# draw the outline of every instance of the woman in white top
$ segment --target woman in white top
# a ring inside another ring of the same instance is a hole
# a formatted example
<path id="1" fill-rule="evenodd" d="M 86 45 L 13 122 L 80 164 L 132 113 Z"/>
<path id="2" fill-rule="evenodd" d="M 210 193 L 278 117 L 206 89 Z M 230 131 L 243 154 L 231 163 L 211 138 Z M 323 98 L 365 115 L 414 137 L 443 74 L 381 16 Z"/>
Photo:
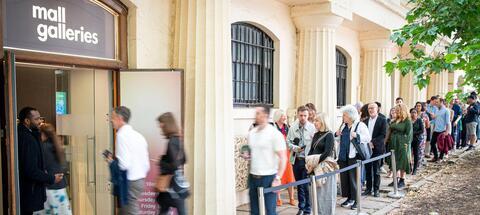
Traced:
<path id="1" fill-rule="evenodd" d="M 343 115 L 342 118 L 343 123 L 342 125 L 335 135 L 340 138 L 340 146 L 338 159 L 338 163 L 341 169 L 354 164 L 355 164 L 359 157 L 354 145 L 350 142 L 354 138 L 359 138 L 361 143 L 368 145 L 371 139 L 368 128 L 363 122 L 359 121 L 359 115 L 356 108 L 351 105 L 349 105 L 342 108 L 341 111 Z M 345 202 L 340 205 L 343 207 L 349 207 L 353 210 L 357 209 L 356 197 L 356 178 L 355 169 L 340 174 L 342 196 L 347 198 Z"/>

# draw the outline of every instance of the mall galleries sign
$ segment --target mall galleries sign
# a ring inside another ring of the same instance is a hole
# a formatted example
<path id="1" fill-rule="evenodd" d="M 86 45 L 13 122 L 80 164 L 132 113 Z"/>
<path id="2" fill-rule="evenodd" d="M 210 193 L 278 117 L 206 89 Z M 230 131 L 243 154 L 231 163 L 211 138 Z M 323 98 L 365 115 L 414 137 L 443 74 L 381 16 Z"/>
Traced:
<path id="1" fill-rule="evenodd" d="M 3 14 L 5 14 L 3 26 L 4 38 L 4 48 L 66 55 L 113 60 L 116 59 L 118 14 L 110 10 L 99 2 L 87 0 L 6 0 Z"/>

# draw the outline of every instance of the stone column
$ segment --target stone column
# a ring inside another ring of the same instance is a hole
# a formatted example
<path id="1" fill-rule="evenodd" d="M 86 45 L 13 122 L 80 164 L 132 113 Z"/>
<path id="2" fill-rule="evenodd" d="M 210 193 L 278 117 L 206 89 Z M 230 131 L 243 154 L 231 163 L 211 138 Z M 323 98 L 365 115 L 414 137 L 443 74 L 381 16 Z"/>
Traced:
<path id="1" fill-rule="evenodd" d="M 361 41 L 363 60 L 362 59 L 361 89 L 361 102 L 366 103 L 378 101 L 382 104 L 382 112 L 386 114 L 393 105 L 392 90 L 392 78 L 386 74 L 384 66 L 387 61 L 392 59 L 392 51 L 393 45 L 388 38 L 389 32 L 382 32 L 387 37 L 379 38 L 374 38 L 372 39 L 368 38 Z M 375 35 L 378 35 L 378 32 L 369 32 Z M 361 37 L 369 37 L 365 36 L 361 35 Z"/>
<path id="2" fill-rule="evenodd" d="M 330 118 L 330 128 L 334 128 L 335 124 L 337 99 L 336 86 L 336 68 L 335 45 L 335 31 L 344 19 L 335 15 L 311 13 L 295 13 L 295 9 L 293 12 L 294 20 L 298 30 L 297 36 L 299 41 L 296 100 L 297 106 L 310 102 L 316 105 L 317 111 L 326 113 Z"/>
<path id="3" fill-rule="evenodd" d="M 234 149 L 232 125 L 233 118 L 232 113 L 233 106 L 232 99 L 231 44 L 229 16 L 230 1 L 220 0 L 182 0 L 176 2 L 176 12 L 174 45 L 174 66 L 185 69 L 185 121 L 184 136 L 187 158 L 186 175 L 192 186 L 192 195 L 188 202 L 189 214 L 207 215 L 214 214 L 236 214 L 235 197 L 235 176 Z"/>
<path id="4" fill-rule="evenodd" d="M 401 78 L 401 84 L 400 95 L 404 100 L 404 101 L 408 107 L 414 107 L 414 106 L 417 101 L 424 102 L 427 100 L 427 89 L 425 88 L 421 90 L 415 85 L 414 84 L 413 75 L 410 73 L 405 76 Z"/>
<path id="5" fill-rule="evenodd" d="M 443 72 L 436 74 L 434 74 L 430 75 L 430 82 L 427 88 L 427 94 L 428 98 L 435 95 L 439 95 L 442 97 L 444 97 L 448 91 L 448 72 L 444 71 Z"/>

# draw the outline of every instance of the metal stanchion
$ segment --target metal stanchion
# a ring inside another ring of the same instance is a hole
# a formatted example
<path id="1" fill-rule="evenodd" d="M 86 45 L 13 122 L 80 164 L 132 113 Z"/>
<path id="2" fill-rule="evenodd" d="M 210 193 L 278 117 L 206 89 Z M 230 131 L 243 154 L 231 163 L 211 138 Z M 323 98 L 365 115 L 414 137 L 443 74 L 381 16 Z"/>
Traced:
<path id="1" fill-rule="evenodd" d="M 391 150 L 391 161 L 392 167 L 393 179 L 394 191 L 389 193 L 388 192 L 388 197 L 394 198 L 398 199 L 404 197 L 404 193 L 400 192 L 399 192 L 398 188 L 397 173 L 396 162 L 395 155 L 395 151 L 393 150 Z"/>
<path id="2" fill-rule="evenodd" d="M 258 187 L 257 189 L 258 195 L 259 211 L 260 215 L 264 215 L 266 214 L 265 210 L 265 206 L 264 191 L 263 193 L 264 189 L 263 187 Z"/>
<path id="3" fill-rule="evenodd" d="M 317 200 L 318 196 L 317 195 L 317 191 L 316 186 L 317 188 L 315 177 L 314 175 L 310 177 L 311 181 L 311 198 L 312 214 L 318 215 L 318 207 Z"/>

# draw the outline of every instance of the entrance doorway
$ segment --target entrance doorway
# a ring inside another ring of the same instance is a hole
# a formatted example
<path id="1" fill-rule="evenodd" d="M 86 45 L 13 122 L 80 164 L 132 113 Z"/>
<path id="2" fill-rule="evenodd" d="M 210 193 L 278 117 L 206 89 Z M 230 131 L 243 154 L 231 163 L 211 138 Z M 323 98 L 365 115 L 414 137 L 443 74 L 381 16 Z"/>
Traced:
<path id="1" fill-rule="evenodd" d="M 73 214 L 113 214 L 114 205 L 110 187 L 108 167 L 101 154 L 103 150 L 107 149 L 113 152 L 113 131 L 109 121 L 109 113 L 113 105 L 113 85 L 112 72 L 107 70 L 66 68 L 16 63 L 16 99 L 17 113 L 24 107 L 29 106 L 37 108 L 46 122 L 54 125 L 65 146 L 66 160 L 66 170 L 67 190 L 72 208 Z"/>

